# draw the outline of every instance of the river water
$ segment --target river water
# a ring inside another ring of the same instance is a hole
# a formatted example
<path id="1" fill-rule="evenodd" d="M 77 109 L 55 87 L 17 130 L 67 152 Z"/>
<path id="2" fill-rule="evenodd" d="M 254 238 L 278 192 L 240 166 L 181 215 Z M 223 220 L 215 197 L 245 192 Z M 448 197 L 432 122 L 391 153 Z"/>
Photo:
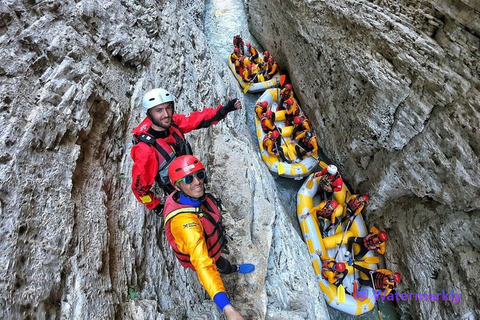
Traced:
<path id="1" fill-rule="evenodd" d="M 227 65 L 228 59 L 233 50 L 233 36 L 239 34 L 241 35 L 245 43 L 251 42 L 261 53 L 264 49 L 261 44 L 250 34 L 247 23 L 247 19 L 242 0 L 206 0 L 205 25 L 205 32 L 208 42 L 218 53 Z M 303 180 L 298 181 L 291 179 L 276 177 L 276 185 L 284 206 L 289 213 L 293 226 L 301 236 L 301 234 L 296 215 L 296 196 L 297 192 L 303 183 Z M 339 320 L 348 319 L 355 319 L 372 320 L 377 319 L 392 320 L 399 319 L 391 303 L 387 302 L 379 302 L 377 306 L 372 311 L 360 316 L 351 316 L 328 306 L 331 319 Z M 252 144 L 253 142 L 259 150 L 255 129 L 253 110 L 255 103 L 261 94 L 245 94 L 244 100 L 247 113 L 247 124 L 250 131 Z M 319 159 L 328 161 L 323 154 L 319 153 Z M 380 308 L 381 314 L 378 313 L 378 307 Z"/>

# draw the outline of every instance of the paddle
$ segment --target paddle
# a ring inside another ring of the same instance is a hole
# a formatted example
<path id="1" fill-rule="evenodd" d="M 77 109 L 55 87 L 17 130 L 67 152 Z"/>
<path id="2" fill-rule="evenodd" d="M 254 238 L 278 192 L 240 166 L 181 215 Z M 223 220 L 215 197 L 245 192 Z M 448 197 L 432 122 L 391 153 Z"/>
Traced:
<path id="1" fill-rule="evenodd" d="M 344 284 L 339 284 L 339 286 L 337 288 L 337 292 L 338 302 L 340 303 L 344 303 L 345 301 L 345 289 L 343 285 Z"/>
<path id="2" fill-rule="evenodd" d="M 308 180 L 306 185 L 308 189 L 311 189 L 313 186 L 313 180 L 315 178 L 313 178 L 309 180 Z M 313 157 L 314 159 L 318 161 L 318 162 L 322 168 L 326 167 L 328 166 L 325 162 L 317 160 L 315 157 Z"/>
<path id="3" fill-rule="evenodd" d="M 280 156 L 278 156 L 278 174 L 281 175 L 285 173 L 285 170 L 284 165 L 282 161 L 280 161 Z M 280 147 L 276 141 L 275 140 L 276 147 L 277 145 L 277 151 L 279 155 L 280 153 L 280 149 L 281 145 Z"/>
<path id="4" fill-rule="evenodd" d="M 337 251 L 335 255 L 334 260 L 336 260 L 336 258 L 339 252 L 340 248 L 343 243 L 344 238 L 348 230 L 348 228 L 350 224 L 351 221 L 348 222 L 350 223 L 348 223 L 344 233 L 343 234 L 341 241 L 338 247 Z"/>
<path id="5" fill-rule="evenodd" d="M 283 86 L 283 83 L 284 85 L 286 79 L 286 75 L 281 75 L 280 78 L 280 85 Z"/>
<path id="6" fill-rule="evenodd" d="M 366 257 L 362 259 L 354 260 L 357 261 L 364 262 L 370 264 L 378 264 L 380 260 L 381 259 L 377 256 L 372 256 L 374 257 Z"/>
<path id="7" fill-rule="evenodd" d="M 283 142 L 283 143 L 286 147 L 288 155 L 290 160 L 292 161 L 296 159 L 296 155 L 291 152 L 293 151 L 289 149 L 287 144 L 280 131 L 276 126 L 275 128 L 278 132 Z"/>
<path id="8" fill-rule="evenodd" d="M 372 280 L 372 285 L 375 291 L 377 291 L 377 289 L 376 289 L 373 277 L 373 273 L 370 272 L 371 282 Z M 380 320 L 383 320 L 383 318 L 381 314 L 380 310 L 378 306 L 378 301 L 376 302 L 377 306 L 377 310 L 378 314 Z"/>
<path id="9" fill-rule="evenodd" d="M 255 80 L 259 73 L 257 72 L 251 81 L 247 83 L 243 91 L 244 93 L 244 94 L 248 92 L 251 87 L 254 83 Z"/>

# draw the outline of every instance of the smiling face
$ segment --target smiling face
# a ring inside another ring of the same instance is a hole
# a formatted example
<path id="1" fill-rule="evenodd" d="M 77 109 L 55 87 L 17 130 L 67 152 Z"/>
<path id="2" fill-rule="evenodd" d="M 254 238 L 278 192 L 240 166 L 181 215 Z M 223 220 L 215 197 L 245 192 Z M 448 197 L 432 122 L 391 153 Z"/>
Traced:
<path id="1" fill-rule="evenodd" d="M 204 196 L 205 190 L 204 183 L 204 179 L 205 175 L 203 175 L 203 179 L 199 179 L 197 175 L 199 173 L 197 172 L 194 173 L 190 175 L 189 176 L 194 180 L 191 180 L 191 182 L 187 184 L 186 181 L 189 182 L 188 176 L 177 182 L 175 186 L 175 188 L 179 191 L 181 191 L 186 195 L 191 198 L 199 199 L 200 198 Z"/>
<path id="2" fill-rule="evenodd" d="M 163 131 L 169 129 L 172 123 L 173 115 L 173 103 L 168 102 L 156 106 L 148 110 L 148 112 L 152 121 L 152 128 L 158 131 Z"/>

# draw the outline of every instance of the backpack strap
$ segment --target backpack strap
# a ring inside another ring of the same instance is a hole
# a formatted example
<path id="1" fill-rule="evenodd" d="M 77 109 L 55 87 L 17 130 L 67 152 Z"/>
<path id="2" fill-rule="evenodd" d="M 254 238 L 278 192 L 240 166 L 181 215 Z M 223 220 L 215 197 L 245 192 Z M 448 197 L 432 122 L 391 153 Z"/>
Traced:
<path id="1" fill-rule="evenodd" d="M 139 135 L 135 135 L 138 142 L 143 142 L 151 146 L 155 147 L 158 152 L 160 153 L 167 163 L 171 160 L 171 158 L 167 152 L 157 143 L 155 138 L 152 136 L 145 133 L 143 133 Z"/>

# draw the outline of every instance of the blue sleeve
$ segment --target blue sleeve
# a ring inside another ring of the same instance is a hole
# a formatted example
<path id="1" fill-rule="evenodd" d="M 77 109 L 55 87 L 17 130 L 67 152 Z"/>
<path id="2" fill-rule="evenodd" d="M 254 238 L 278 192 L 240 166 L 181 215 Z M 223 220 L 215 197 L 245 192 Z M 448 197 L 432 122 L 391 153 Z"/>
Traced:
<path id="1" fill-rule="evenodd" d="M 231 304 L 226 293 L 224 292 L 218 292 L 214 297 L 213 299 L 216 304 L 220 309 L 223 312 L 224 307 L 230 304 Z"/>

